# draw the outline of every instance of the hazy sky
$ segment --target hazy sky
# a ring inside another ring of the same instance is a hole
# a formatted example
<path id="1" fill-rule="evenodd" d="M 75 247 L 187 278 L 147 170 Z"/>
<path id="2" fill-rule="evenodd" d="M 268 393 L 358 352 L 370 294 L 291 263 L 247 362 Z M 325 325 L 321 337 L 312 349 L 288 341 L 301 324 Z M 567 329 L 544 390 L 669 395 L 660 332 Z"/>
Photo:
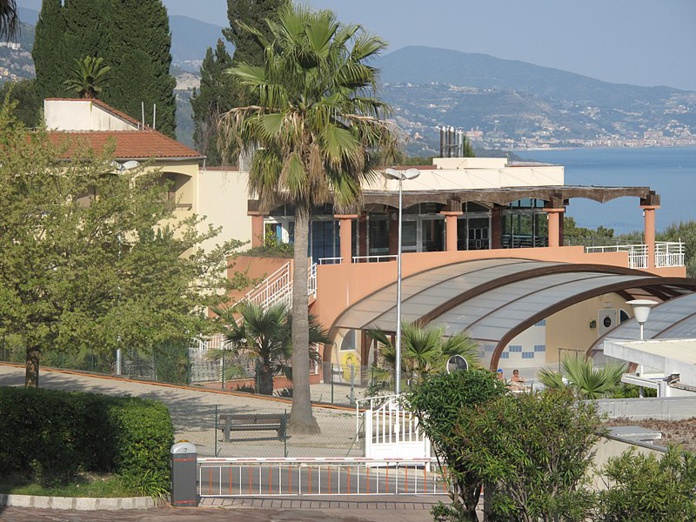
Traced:
<path id="1" fill-rule="evenodd" d="M 342 22 L 358 23 L 389 42 L 391 51 L 409 45 L 421 45 L 486 54 L 505 59 L 513 59 L 569 71 L 612 82 L 651 86 L 664 85 L 696 91 L 696 0 L 383 0 L 308 0 L 311 7 L 332 9 Z M 183 15 L 223 26 L 227 25 L 226 0 L 162 0 L 171 14 Z M 19 5 L 36 9 L 41 0 L 18 0 Z"/>

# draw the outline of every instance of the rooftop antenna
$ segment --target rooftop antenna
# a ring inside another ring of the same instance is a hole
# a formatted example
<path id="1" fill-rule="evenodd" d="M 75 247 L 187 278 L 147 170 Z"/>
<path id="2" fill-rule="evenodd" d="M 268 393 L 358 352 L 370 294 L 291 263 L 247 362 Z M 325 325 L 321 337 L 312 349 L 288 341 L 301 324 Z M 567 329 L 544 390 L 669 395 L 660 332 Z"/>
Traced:
<path id="1" fill-rule="evenodd" d="M 144 106 L 144 102 L 145 101 L 141 102 L 141 110 L 142 126 L 142 130 L 144 130 L 145 126 L 145 115 Z"/>
<path id="2" fill-rule="evenodd" d="M 153 104 L 153 126 L 152 124 L 153 130 L 156 130 L 156 104 Z"/>

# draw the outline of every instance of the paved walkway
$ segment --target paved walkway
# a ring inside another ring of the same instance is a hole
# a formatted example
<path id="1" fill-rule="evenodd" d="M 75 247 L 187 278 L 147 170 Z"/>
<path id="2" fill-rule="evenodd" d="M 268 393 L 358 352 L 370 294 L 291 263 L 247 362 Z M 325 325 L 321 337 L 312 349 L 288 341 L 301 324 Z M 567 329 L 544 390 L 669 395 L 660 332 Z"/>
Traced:
<path id="1" fill-rule="evenodd" d="M 431 508 L 439 500 L 446 501 L 446 497 L 402 495 L 391 497 L 367 497 L 338 500 L 334 497 L 309 500 L 303 499 L 205 499 L 199 508 L 178 508 L 168 507 L 145 510 L 95 511 L 71 511 L 8 507 L 0 507 L 0 522 L 54 522 L 149 521 L 230 521 L 256 522 L 267 521 L 288 522 L 313 520 L 331 522 L 411 522 L 432 521 Z M 123 396 L 128 395 L 161 400 L 169 407 L 175 427 L 177 438 L 189 437 L 193 441 L 210 427 L 201 425 L 199 412 L 208 410 L 215 405 L 237 411 L 289 411 L 290 403 L 207 390 L 147 383 L 68 372 L 41 370 L 40 387 Z M 355 424 L 354 413 L 337 409 L 314 408 L 315 414 L 322 428 L 322 438 L 314 440 L 307 438 L 298 442 L 317 453 L 326 453 L 344 457 L 344 445 L 335 441 L 349 439 Z M 0 386 L 21 386 L 24 382 L 24 368 L 0 363 Z M 267 443 L 255 448 L 249 447 L 248 452 L 271 446 Z"/>

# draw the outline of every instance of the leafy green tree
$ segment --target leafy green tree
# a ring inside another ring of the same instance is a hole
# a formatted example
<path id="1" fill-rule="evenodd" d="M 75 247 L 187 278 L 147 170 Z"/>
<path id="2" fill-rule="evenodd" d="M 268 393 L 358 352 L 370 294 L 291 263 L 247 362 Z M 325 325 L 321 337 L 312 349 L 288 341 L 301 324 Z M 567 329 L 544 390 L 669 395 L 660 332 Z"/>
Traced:
<path id="1" fill-rule="evenodd" d="M 685 263 L 687 271 L 687 277 L 696 278 L 696 221 L 692 220 L 669 225 L 662 233 L 657 234 L 656 239 L 660 241 L 683 241 L 685 248 Z"/>
<path id="2" fill-rule="evenodd" d="M 290 375 L 289 367 L 292 351 L 292 327 L 291 316 L 286 306 L 281 304 L 276 304 L 265 310 L 261 306 L 246 302 L 241 302 L 236 307 L 216 311 L 226 325 L 226 338 L 234 354 L 245 353 L 257 361 L 256 370 L 257 391 L 261 394 L 272 395 L 274 389 L 273 380 L 274 376 L 283 373 Z M 326 332 L 319 326 L 314 318 L 310 316 L 309 341 L 313 347 L 320 343 L 329 342 Z M 310 353 L 315 360 L 320 356 L 314 348 Z M 235 316 L 236 313 L 241 314 L 238 321 Z"/>
<path id="3" fill-rule="evenodd" d="M 38 96 L 36 90 L 36 79 L 24 79 L 16 82 L 5 82 L 0 87 L 0 104 L 7 99 L 16 104 L 15 115 L 26 127 L 32 128 L 37 127 L 41 124 L 41 101 Z"/>
<path id="4" fill-rule="evenodd" d="M 577 396 L 584 399 L 597 399 L 610 396 L 620 388 L 622 374 L 626 372 L 627 368 L 626 364 L 611 361 L 601 368 L 595 368 L 591 359 L 587 359 L 579 355 L 562 358 L 561 365 L 561 372 L 555 372 L 543 367 L 538 373 L 539 380 L 548 388 L 558 389 L 568 387 L 572 389 Z"/>
<path id="5" fill-rule="evenodd" d="M 605 244 L 614 238 L 614 230 L 600 226 L 595 230 L 576 226 L 575 218 L 565 216 L 563 226 L 563 234 L 565 242 L 572 245 L 587 245 L 589 246 L 597 244 L 601 245 Z"/>
<path id="6" fill-rule="evenodd" d="M 468 436 L 460 430 L 462 417 L 477 415 L 490 401 L 506 393 L 505 383 L 489 371 L 480 369 L 470 369 L 449 374 L 445 373 L 434 375 L 414 387 L 407 397 L 409 407 L 417 417 L 420 425 L 432 443 L 432 447 L 443 470 L 452 504 L 448 506 L 441 505 L 435 510 L 442 520 L 478 520 L 476 509 L 480 499 L 483 481 L 481 475 L 473 468 L 462 447 L 468 445 Z"/>
<path id="7" fill-rule="evenodd" d="M 607 489 L 600 492 L 598 510 L 593 519 L 599 522 L 618 522 L 630 520 L 639 520 L 643 522 L 658 522 L 670 520 L 696 520 L 696 501 L 694 494 L 696 487 L 696 455 L 675 447 L 670 447 L 667 453 L 658 459 L 654 454 L 647 455 L 639 453 L 632 449 L 617 457 L 610 460 L 603 470 L 609 480 Z"/>
<path id="8" fill-rule="evenodd" d="M 473 472 L 485 480 L 487 511 L 495 520 L 546 521 L 558 520 L 585 521 L 594 502 L 594 496 L 588 488 L 588 472 L 593 460 L 593 448 L 600 436 L 601 419 L 594 402 L 578 402 L 571 392 L 551 390 L 543 393 L 509 394 L 488 402 L 473 415 L 463 414 L 457 419 L 456 438 L 459 442 L 454 462 L 465 461 Z"/>
<path id="9" fill-rule="evenodd" d="M 401 373 L 414 383 L 420 382 L 430 375 L 444 371 L 448 358 L 455 354 L 463 356 L 471 367 L 478 364 L 478 345 L 465 331 L 453 336 L 445 336 L 443 327 L 431 327 L 421 328 L 413 323 L 402 321 L 401 348 Z M 383 345 L 382 355 L 391 365 L 396 365 L 396 347 L 390 336 L 379 328 L 367 330 L 367 335 Z"/>
<path id="10" fill-rule="evenodd" d="M 222 164 L 222 157 L 218 145 L 218 122 L 222 114 L 234 106 L 236 84 L 232 76 L 225 73 L 232 65 L 232 59 L 225 47 L 223 40 L 219 38 L 215 51 L 209 47 L 200 69 L 201 81 L 199 91 L 194 90 L 191 100 L 194 124 L 195 125 L 193 139 L 197 150 L 207 156 L 206 163 L 213 166 Z"/>
<path id="11" fill-rule="evenodd" d="M 0 0 L 0 38 L 4 38 L 11 39 L 16 33 L 19 21 L 17 10 L 16 1 L 14 0 Z"/>
<path id="12" fill-rule="evenodd" d="M 82 59 L 76 60 L 76 66 L 70 71 L 74 76 L 64 82 L 67 91 L 73 91 L 77 93 L 79 98 L 96 99 L 98 94 L 102 91 L 102 86 L 111 67 L 103 65 L 103 58 L 99 58 L 87 56 Z"/>
<path id="13" fill-rule="evenodd" d="M 316 433 L 320 431 L 311 409 L 309 377 L 308 306 L 308 235 L 311 209 L 316 205 L 333 201 L 336 211 L 346 211 L 354 207 L 360 195 L 361 181 L 373 177 L 374 150 L 394 147 L 394 138 L 386 123 L 379 119 L 388 106 L 372 95 L 377 79 L 376 70 L 368 64 L 386 45 L 383 40 L 364 33 L 359 25 L 341 25 L 331 11 L 314 12 L 305 7 L 291 6 L 281 10 L 278 22 L 268 20 L 271 37 L 267 41 L 259 31 L 244 26 L 259 39 L 265 49 L 265 62 L 260 66 L 242 63 L 230 70 L 250 96 L 258 96 L 258 105 L 234 108 L 222 117 L 222 141 L 242 151 L 256 144 L 249 177 L 249 191 L 258 197 L 265 209 L 269 210 L 285 200 L 294 204 L 295 237 L 293 280 L 293 369 L 294 389 L 289 428 L 296 433 Z"/>
<path id="14" fill-rule="evenodd" d="M 0 222 L 0 312 L 5 333 L 21 339 L 25 347 L 27 364 L 26 385 L 36 387 L 39 383 L 39 367 L 42 354 L 49 351 L 77 353 L 87 347 L 101 353 L 112 353 L 121 346 L 147 350 L 168 343 L 188 343 L 212 327 L 201 307 L 218 304 L 229 284 L 225 276 L 226 260 L 238 242 L 225 243 L 211 252 L 201 250 L 200 243 L 216 235 L 215 229 L 199 234 L 200 218 L 194 216 L 184 221 L 173 220 L 174 204 L 166 199 L 167 186 L 162 184 L 160 173 L 145 166 L 118 174 L 114 173 L 111 156 L 81 149 L 78 143 L 54 145 L 44 131 L 29 132 L 13 118 L 7 102 L 0 112 L 0 138 L 4 153 L 0 168 L 0 194 L 4 207 Z M 60 160 L 72 145 L 72 161 Z"/>

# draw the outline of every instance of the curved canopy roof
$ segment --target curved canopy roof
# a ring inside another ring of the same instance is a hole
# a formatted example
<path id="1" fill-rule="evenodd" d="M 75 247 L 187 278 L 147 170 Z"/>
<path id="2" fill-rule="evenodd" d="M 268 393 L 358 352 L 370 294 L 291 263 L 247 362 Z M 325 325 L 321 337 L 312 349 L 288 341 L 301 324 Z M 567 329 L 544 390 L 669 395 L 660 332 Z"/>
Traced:
<path id="1" fill-rule="evenodd" d="M 644 325 L 644 339 L 675 339 L 696 338 L 696 294 L 688 294 L 657 305 L 651 309 L 648 320 Z M 634 318 L 626 321 L 600 339 L 591 347 L 590 352 L 599 349 L 604 341 L 608 337 L 619 339 L 635 340 L 640 338 L 640 326 Z"/>
<path id="2" fill-rule="evenodd" d="M 696 290 L 696 280 L 677 278 L 664 278 L 636 270 L 602 265 L 576 264 L 504 258 L 460 262 L 426 271 L 404 278 L 402 284 L 402 316 L 405 321 L 422 323 L 444 323 L 448 335 L 467 330 L 475 340 L 496 345 L 492 366 L 509 341 L 535 323 L 567 307 L 593 297 L 612 292 L 622 292 L 627 300 L 635 296 L 653 296 L 661 301 Z M 378 327 L 386 331 L 394 331 L 396 327 L 396 284 L 394 283 L 357 302 L 336 320 L 332 328 L 364 329 Z"/>

